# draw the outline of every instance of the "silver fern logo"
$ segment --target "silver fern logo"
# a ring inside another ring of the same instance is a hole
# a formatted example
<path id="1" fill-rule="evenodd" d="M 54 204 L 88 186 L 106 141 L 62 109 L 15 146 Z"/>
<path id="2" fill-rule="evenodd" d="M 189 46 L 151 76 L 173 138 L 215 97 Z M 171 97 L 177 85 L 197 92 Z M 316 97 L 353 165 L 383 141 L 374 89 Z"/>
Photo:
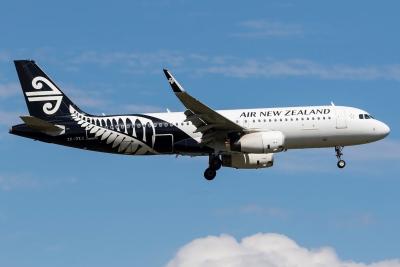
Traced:
<path id="1" fill-rule="evenodd" d="M 61 92 L 57 88 L 54 84 L 44 77 L 39 76 L 32 79 L 32 87 L 35 89 L 41 91 L 37 91 L 25 92 L 29 102 L 47 102 L 43 104 L 43 112 L 48 115 L 52 115 L 56 113 L 60 107 L 62 100 L 63 96 Z M 43 90 L 43 84 L 47 85 L 50 90 Z"/>
<path id="2" fill-rule="evenodd" d="M 135 117 L 137 116 L 120 116 L 102 117 L 88 116 L 79 112 L 71 105 L 69 109 L 72 119 L 76 121 L 78 125 L 79 125 L 86 130 L 87 135 L 91 135 L 95 138 L 116 149 L 117 149 L 118 153 L 137 155 L 158 154 L 153 148 L 155 131 L 154 125 L 150 119 Z M 141 127 L 134 127 L 138 125 Z"/>

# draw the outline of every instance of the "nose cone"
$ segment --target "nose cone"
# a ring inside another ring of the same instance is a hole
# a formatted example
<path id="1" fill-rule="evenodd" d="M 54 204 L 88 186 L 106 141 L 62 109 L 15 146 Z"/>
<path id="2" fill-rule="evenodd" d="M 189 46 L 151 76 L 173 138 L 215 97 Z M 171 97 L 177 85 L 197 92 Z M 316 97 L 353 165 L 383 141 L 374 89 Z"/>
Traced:
<path id="1" fill-rule="evenodd" d="M 376 134 L 381 138 L 385 138 L 388 134 L 389 136 L 390 130 L 389 126 L 384 123 L 379 121 L 378 124 L 375 129 Z"/>
<path id="2" fill-rule="evenodd" d="M 381 124 L 383 124 L 383 128 L 382 130 L 384 137 L 385 137 L 390 134 L 390 130 L 391 131 L 389 126 L 384 123 Z"/>

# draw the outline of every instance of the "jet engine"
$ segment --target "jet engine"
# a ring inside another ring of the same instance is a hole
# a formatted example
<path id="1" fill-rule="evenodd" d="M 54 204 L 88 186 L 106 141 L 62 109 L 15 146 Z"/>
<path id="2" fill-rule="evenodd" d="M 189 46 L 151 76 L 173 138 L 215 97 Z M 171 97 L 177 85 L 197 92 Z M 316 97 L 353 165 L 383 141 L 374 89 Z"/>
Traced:
<path id="1" fill-rule="evenodd" d="M 252 169 L 265 168 L 272 167 L 273 165 L 274 159 L 274 155 L 273 153 L 265 154 L 257 154 L 237 153 L 233 153 L 235 154 L 226 155 L 222 155 L 222 165 L 226 167 L 230 167 L 238 169 Z"/>
<path id="2" fill-rule="evenodd" d="M 241 137 L 235 142 L 231 146 L 231 150 L 234 151 L 248 153 L 263 154 L 275 152 L 279 152 L 284 150 L 285 138 L 282 132 L 278 131 L 271 131 L 267 132 L 257 132 L 246 134 Z"/>

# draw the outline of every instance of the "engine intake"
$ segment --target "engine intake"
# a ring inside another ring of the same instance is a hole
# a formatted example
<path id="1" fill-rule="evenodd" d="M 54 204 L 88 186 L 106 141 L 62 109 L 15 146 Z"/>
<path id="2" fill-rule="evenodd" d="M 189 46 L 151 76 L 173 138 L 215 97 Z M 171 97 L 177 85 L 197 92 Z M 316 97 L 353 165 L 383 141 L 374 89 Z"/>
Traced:
<path id="1" fill-rule="evenodd" d="M 263 154 L 275 152 L 279 152 L 284 150 L 285 138 L 282 132 L 278 131 L 270 131 L 268 132 L 258 132 L 246 134 L 239 139 L 231 145 L 231 150 L 234 151 L 248 153 Z"/>
<path id="2" fill-rule="evenodd" d="M 227 155 L 222 155 L 222 165 L 226 167 L 230 167 L 238 169 L 253 169 L 264 168 L 273 167 L 274 157 L 273 153 L 265 154 L 257 154 L 237 153 L 233 153 L 235 154 Z"/>

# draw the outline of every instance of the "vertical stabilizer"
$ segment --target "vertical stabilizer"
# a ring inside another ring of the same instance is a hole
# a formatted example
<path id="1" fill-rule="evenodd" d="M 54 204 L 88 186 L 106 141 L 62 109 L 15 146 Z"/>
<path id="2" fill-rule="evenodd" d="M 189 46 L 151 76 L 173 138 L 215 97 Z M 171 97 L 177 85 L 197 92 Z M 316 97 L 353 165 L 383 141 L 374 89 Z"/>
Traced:
<path id="1" fill-rule="evenodd" d="M 70 106 L 74 107 L 76 110 L 80 110 L 60 89 L 36 64 L 34 61 L 28 60 L 17 60 L 14 61 L 26 102 L 30 115 L 45 120 L 51 120 L 57 117 L 66 116 L 70 114 L 69 111 Z"/>

